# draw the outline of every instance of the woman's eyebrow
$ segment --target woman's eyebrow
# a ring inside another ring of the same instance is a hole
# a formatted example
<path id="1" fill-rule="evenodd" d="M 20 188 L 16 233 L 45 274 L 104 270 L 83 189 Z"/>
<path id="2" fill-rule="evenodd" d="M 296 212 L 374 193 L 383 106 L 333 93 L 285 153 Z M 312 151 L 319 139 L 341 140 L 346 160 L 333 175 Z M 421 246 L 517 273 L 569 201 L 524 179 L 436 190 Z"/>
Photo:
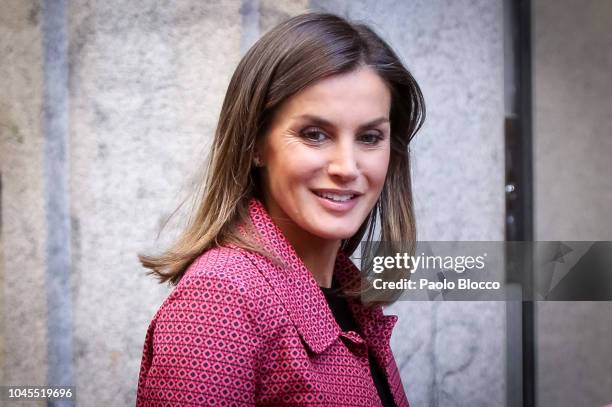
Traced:
<path id="1" fill-rule="evenodd" d="M 303 119 L 308 120 L 312 122 L 316 125 L 326 127 L 336 127 L 333 123 L 321 117 L 313 115 L 308 114 L 304 114 L 299 116 L 293 117 L 293 119 Z M 380 124 L 389 122 L 389 119 L 386 117 L 380 117 L 370 121 L 359 126 L 358 130 L 362 129 L 376 126 Z"/>

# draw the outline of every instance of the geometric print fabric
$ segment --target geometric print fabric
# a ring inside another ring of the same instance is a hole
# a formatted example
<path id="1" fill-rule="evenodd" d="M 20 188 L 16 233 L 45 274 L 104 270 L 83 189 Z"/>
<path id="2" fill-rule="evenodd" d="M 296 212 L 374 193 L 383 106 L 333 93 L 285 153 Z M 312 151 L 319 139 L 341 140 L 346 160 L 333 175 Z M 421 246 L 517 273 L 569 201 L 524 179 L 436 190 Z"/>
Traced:
<path id="1" fill-rule="evenodd" d="M 192 263 L 180 281 L 158 310 L 148 328 L 143 349 L 136 402 L 137 407 L 174 406 L 380 406 L 380 400 L 370 372 L 368 349 L 372 352 L 384 374 L 396 404 L 401 407 L 409 406 L 389 343 L 392 330 L 397 320 L 396 315 L 384 315 L 380 306 L 366 308 L 356 299 L 348 299 L 350 309 L 363 335 L 353 331 L 343 332 L 338 325 L 317 283 L 257 199 L 252 199 L 249 204 L 249 215 L 262 244 L 279 262 L 238 247 L 216 247 L 204 253 Z M 344 286 L 358 281 L 359 271 L 347 256 L 339 252 L 333 275 Z"/>

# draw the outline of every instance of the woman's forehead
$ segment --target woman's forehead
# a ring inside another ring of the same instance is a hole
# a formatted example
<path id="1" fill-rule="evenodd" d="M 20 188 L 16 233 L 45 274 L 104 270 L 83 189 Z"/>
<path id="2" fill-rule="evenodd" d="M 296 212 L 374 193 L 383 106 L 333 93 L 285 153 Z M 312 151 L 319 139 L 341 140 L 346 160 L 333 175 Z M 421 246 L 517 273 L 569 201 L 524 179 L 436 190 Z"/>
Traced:
<path id="1" fill-rule="evenodd" d="M 369 68 L 361 68 L 361 69 L 323 79 L 319 81 L 290 97 L 280 109 L 285 119 L 309 119 L 315 117 L 330 121 L 339 116 L 361 116 L 365 121 L 377 119 L 381 117 L 388 117 L 391 101 L 391 95 L 386 85 L 376 72 Z"/>

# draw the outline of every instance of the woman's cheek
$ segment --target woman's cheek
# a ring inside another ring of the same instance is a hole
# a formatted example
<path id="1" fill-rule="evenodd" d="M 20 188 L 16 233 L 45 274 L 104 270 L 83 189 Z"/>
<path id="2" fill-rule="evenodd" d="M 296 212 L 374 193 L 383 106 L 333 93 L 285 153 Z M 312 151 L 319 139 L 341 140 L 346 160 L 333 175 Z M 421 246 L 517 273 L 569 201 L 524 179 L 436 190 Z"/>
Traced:
<path id="1" fill-rule="evenodd" d="M 326 168 L 327 159 L 325 154 L 323 151 L 307 147 L 302 147 L 300 150 L 288 158 L 293 166 L 293 173 L 300 174 L 304 177 L 307 178 L 317 173 Z"/>
<path id="2" fill-rule="evenodd" d="M 385 151 L 380 151 L 380 154 L 372 154 L 364 161 L 365 165 L 362 170 L 372 185 L 381 188 L 385 181 L 388 169 L 389 163 L 389 152 Z"/>

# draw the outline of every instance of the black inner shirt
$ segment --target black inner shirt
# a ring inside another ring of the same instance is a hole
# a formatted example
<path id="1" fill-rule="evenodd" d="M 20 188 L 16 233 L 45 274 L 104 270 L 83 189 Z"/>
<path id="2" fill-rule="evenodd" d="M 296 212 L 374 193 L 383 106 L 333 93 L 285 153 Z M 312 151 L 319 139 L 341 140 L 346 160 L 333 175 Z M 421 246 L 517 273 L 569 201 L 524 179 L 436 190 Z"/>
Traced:
<path id="1" fill-rule="evenodd" d="M 332 287 L 328 288 L 324 287 L 320 287 L 335 318 L 343 332 L 352 331 L 362 334 L 351 312 L 346 299 L 338 293 L 339 287 L 334 279 L 332 280 Z M 370 349 L 368 348 L 369 363 L 373 380 L 378 392 L 381 402 L 384 407 L 395 407 L 396 405 L 392 397 L 388 383 L 381 368 L 376 361 Z"/>

